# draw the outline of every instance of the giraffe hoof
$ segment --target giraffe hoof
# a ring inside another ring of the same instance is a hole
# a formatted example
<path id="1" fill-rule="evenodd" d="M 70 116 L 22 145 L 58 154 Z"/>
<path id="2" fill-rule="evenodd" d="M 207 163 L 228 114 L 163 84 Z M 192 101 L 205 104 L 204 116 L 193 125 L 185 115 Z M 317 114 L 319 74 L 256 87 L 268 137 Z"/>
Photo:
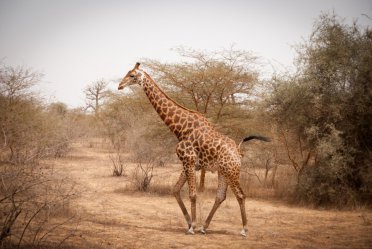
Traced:
<path id="1" fill-rule="evenodd" d="M 242 229 L 240 233 L 240 235 L 244 236 L 245 238 L 247 235 L 246 230 L 244 229 Z"/>
<path id="2" fill-rule="evenodd" d="M 205 235 L 206 235 L 206 231 L 203 226 L 200 230 L 201 233 Z"/>
<path id="3" fill-rule="evenodd" d="M 191 228 L 187 231 L 187 235 L 188 234 L 194 235 L 195 233 L 193 229 L 193 227 L 189 227 Z"/>

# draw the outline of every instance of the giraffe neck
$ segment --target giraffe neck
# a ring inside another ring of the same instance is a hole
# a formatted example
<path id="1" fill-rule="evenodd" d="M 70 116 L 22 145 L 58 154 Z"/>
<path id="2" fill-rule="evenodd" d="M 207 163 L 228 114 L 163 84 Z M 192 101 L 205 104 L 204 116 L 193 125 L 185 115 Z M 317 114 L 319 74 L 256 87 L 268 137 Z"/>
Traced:
<path id="1" fill-rule="evenodd" d="M 182 106 L 177 103 L 164 93 L 151 77 L 146 73 L 142 84 L 143 89 L 149 100 L 160 117 L 173 133 L 180 139 L 187 133 L 189 133 L 195 126 L 199 126 L 204 124 L 210 126 L 207 120 L 200 114 L 194 111 L 188 109 Z"/>

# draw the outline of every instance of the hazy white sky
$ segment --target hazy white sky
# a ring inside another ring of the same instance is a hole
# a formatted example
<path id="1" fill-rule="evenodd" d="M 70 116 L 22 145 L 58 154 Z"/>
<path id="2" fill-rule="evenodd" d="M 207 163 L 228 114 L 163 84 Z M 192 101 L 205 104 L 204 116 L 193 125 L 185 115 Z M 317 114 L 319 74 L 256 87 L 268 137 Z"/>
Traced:
<path id="1" fill-rule="evenodd" d="M 110 80 L 119 78 L 133 67 L 134 63 L 142 58 L 149 58 L 164 61 L 176 61 L 180 59 L 178 55 L 170 49 L 181 45 L 195 49 L 212 50 L 227 48 L 234 43 L 236 48 L 254 52 L 264 60 L 274 64 L 279 71 L 281 66 L 291 67 L 294 51 L 291 46 L 308 38 L 314 22 L 322 12 L 334 11 L 349 23 L 356 19 L 363 25 L 371 25 L 371 20 L 361 14 L 372 16 L 372 0 L 283 0 L 279 1 L 259 0 L 255 1 L 241 0 L 158 0 L 127 1 L 123 0 L 60 0 L 0 0 L 0 60 L 6 65 L 25 65 L 45 74 L 41 86 L 44 96 L 55 96 L 50 100 L 61 101 L 73 107 L 85 104 L 82 91 L 87 84 L 101 78 Z M 115 88 L 118 84 L 113 82 L 111 87 Z"/>

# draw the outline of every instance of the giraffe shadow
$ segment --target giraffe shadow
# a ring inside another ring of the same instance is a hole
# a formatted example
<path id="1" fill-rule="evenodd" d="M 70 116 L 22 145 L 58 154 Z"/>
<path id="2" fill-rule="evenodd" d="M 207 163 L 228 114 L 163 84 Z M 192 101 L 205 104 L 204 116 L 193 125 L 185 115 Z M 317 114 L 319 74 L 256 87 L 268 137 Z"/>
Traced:
<path id="1" fill-rule="evenodd" d="M 231 232 L 224 230 L 207 230 L 207 234 L 205 235 L 236 235 L 236 233 Z"/>
<path id="2" fill-rule="evenodd" d="M 155 231 L 172 233 L 177 234 L 183 234 L 187 235 L 187 230 L 189 229 L 182 227 L 167 228 L 161 227 L 154 227 L 146 226 L 142 226 L 139 228 L 146 229 L 155 230 Z M 230 232 L 225 230 L 207 230 L 207 233 L 205 234 L 201 233 L 198 228 L 195 231 L 195 235 L 207 236 L 210 235 L 237 235 L 237 233 Z"/>
<path id="3" fill-rule="evenodd" d="M 123 227 L 131 229 L 151 230 L 154 231 L 171 233 L 176 234 L 183 234 L 187 235 L 187 228 L 181 227 L 171 227 L 165 228 L 163 227 L 147 226 L 133 225 L 127 224 L 120 224 L 116 225 L 119 227 Z M 198 227 L 195 231 L 195 235 L 207 236 L 210 235 L 228 235 L 235 236 L 238 234 L 224 230 L 207 230 L 207 234 L 203 234 L 199 231 Z"/>

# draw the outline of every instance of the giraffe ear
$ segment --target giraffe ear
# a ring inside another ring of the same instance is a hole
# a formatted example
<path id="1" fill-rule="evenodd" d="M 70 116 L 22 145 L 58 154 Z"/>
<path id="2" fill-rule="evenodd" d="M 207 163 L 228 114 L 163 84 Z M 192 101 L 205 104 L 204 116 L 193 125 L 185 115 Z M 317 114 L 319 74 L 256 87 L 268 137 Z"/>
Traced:
<path id="1" fill-rule="evenodd" d="M 139 69 L 140 64 L 141 63 L 137 62 L 134 68 L 135 69 Z"/>

